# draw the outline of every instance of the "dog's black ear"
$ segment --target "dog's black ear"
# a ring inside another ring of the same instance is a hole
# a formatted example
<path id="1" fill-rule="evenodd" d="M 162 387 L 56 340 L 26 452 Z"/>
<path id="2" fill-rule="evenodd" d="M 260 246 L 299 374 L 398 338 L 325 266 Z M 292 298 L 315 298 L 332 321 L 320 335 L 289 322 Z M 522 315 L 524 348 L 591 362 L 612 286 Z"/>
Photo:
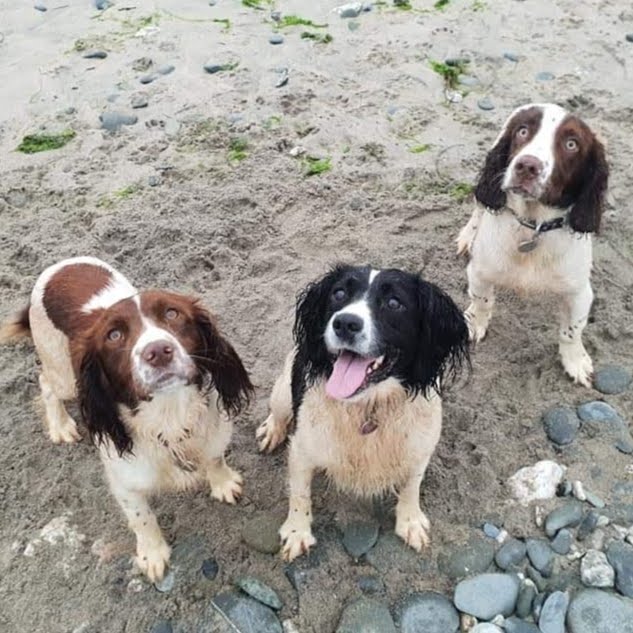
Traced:
<path id="1" fill-rule="evenodd" d="M 118 400 L 108 378 L 105 373 L 96 353 L 88 350 L 84 355 L 80 364 L 77 382 L 78 399 L 83 422 L 87 429 L 91 439 L 97 446 L 105 440 L 111 440 L 120 456 L 133 450 L 132 440 L 127 431 L 119 414 L 118 407 Z"/>
<path id="2" fill-rule="evenodd" d="M 202 387 L 205 381 L 210 380 L 217 391 L 223 408 L 229 413 L 235 415 L 239 413 L 249 402 L 254 390 L 253 386 L 240 358 L 234 348 L 219 332 L 208 311 L 196 303 L 194 307 L 194 323 L 199 335 L 200 347 L 193 352 L 192 356 L 198 370 L 198 386 Z"/>
<path id="3" fill-rule="evenodd" d="M 506 203 L 506 194 L 501 188 L 505 172 L 509 162 L 512 136 L 508 127 L 491 150 L 487 154 L 484 166 L 479 176 L 479 179 L 475 188 L 475 197 L 483 206 L 496 210 L 502 208 Z"/>
<path id="4" fill-rule="evenodd" d="M 427 393 L 431 389 L 438 391 L 448 386 L 456 379 L 464 365 L 470 366 L 469 351 L 469 333 L 465 316 L 450 297 L 435 285 L 418 279 L 418 307 L 420 316 L 418 346 L 410 377 L 410 387 L 416 392 Z"/>
<path id="5" fill-rule="evenodd" d="M 599 231 L 607 190 L 609 170 L 603 145 L 595 138 L 591 150 L 587 158 L 583 172 L 580 192 L 570 211 L 569 223 L 573 231 L 584 233 L 590 233 Z"/>

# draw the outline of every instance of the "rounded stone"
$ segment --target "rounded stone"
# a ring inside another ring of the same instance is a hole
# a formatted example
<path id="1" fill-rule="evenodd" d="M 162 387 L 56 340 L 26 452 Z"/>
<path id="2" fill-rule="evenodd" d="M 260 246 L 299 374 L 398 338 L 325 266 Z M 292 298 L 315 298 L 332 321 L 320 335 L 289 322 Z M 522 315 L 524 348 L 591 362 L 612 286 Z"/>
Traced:
<path id="1" fill-rule="evenodd" d="M 580 419 L 584 422 L 611 422 L 620 423 L 622 422 L 621 418 L 615 409 L 610 405 L 602 401 L 593 401 L 582 404 L 578 407 L 577 412 Z"/>
<path id="2" fill-rule="evenodd" d="M 530 622 L 527 622 L 515 617 L 512 617 L 505 620 L 504 624 L 504 628 L 506 633 L 541 633 L 538 627 L 534 624 Z"/>
<path id="3" fill-rule="evenodd" d="M 537 594 L 537 590 L 532 580 L 526 579 L 522 581 L 516 607 L 516 612 L 519 617 L 524 618 L 528 617 L 532 610 L 532 604 Z"/>
<path id="4" fill-rule="evenodd" d="M 345 527 L 342 540 L 345 550 L 356 560 L 366 553 L 375 545 L 378 538 L 379 528 L 378 523 L 357 521 L 349 524 Z"/>
<path id="5" fill-rule="evenodd" d="M 583 584 L 589 587 L 605 588 L 614 586 L 615 578 L 615 571 L 608 562 L 607 557 L 604 553 L 596 550 L 589 550 L 585 555 L 581 561 L 581 577 Z"/>
<path id="6" fill-rule="evenodd" d="M 477 104 L 480 109 L 486 111 L 490 111 L 495 109 L 495 106 L 489 97 L 485 97 L 479 100 L 478 100 Z"/>
<path id="7" fill-rule="evenodd" d="M 378 571 L 382 573 L 387 573 L 394 569 L 398 569 L 400 573 L 423 574 L 427 569 L 429 564 L 428 559 L 422 556 L 410 547 L 405 544 L 400 538 L 390 531 L 380 536 L 375 546 L 367 552 L 366 557 L 367 562 Z"/>
<path id="8" fill-rule="evenodd" d="M 225 67 L 225 65 L 210 61 L 209 61 L 202 66 L 206 72 L 210 74 L 214 74 L 222 71 Z"/>
<path id="9" fill-rule="evenodd" d="M 131 108 L 136 109 L 144 108 L 148 106 L 148 96 L 142 93 L 132 95 L 131 102 Z"/>
<path id="10" fill-rule="evenodd" d="M 156 68 L 156 72 L 161 75 L 166 75 L 170 74 L 175 71 L 175 66 L 171 64 L 165 64 Z"/>
<path id="11" fill-rule="evenodd" d="M 444 596 L 434 592 L 427 591 L 411 594 L 405 598 L 399 611 L 400 615 L 399 620 L 400 629 L 402 633 L 456 633 L 459 629 L 460 621 L 458 612 L 448 599 Z"/>
<path id="12" fill-rule="evenodd" d="M 277 593 L 267 585 L 255 577 L 249 576 L 239 578 L 235 584 L 246 593 L 263 604 L 276 610 L 280 610 L 284 606 Z"/>
<path id="13" fill-rule="evenodd" d="M 555 79 L 555 75 L 552 73 L 548 71 L 542 71 L 537 73 L 535 77 L 537 81 L 550 81 L 554 79 Z"/>
<path id="14" fill-rule="evenodd" d="M 280 34 L 274 34 L 269 37 L 269 43 L 273 45 L 279 45 L 283 43 L 284 41 L 284 37 Z"/>
<path id="15" fill-rule="evenodd" d="M 154 585 L 157 590 L 162 593 L 168 593 L 174 588 L 175 584 L 175 577 L 174 572 L 170 570 L 160 581 L 155 583 Z"/>
<path id="16" fill-rule="evenodd" d="M 606 553 L 608 561 L 615 571 L 615 587 L 620 593 L 629 598 L 633 598 L 633 546 L 619 541 L 614 541 L 609 546 Z"/>
<path id="17" fill-rule="evenodd" d="M 261 553 L 274 554 L 278 552 L 281 545 L 278 531 L 281 525 L 281 520 L 277 517 L 266 514 L 259 514 L 245 523 L 242 529 L 242 539 L 251 548 Z"/>
<path id="18" fill-rule="evenodd" d="M 523 542 L 516 539 L 510 539 L 495 553 L 495 563 L 504 571 L 518 566 L 522 563 L 526 555 L 526 544 Z"/>
<path id="19" fill-rule="evenodd" d="M 102 50 L 89 50 L 83 54 L 83 57 L 87 59 L 103 59 L 107 58 L 107 52 L 106 52 Z"/>
<path id="20" fill-rule="evenodd" d="M 221 613 L 237 630 L 252 633 L 283 633 L 282 626 L 274 611 L 268 607 L 250 597 L 232 592 L 225 592 L 214 597 L 212 607 Z"/>
<path id="21" fill-rule="evenodd" d="M 34 9 L 41 12 L 45 12 L 47 11 L 47 7 L 45 5 L 41 4 L 35 4 L 34 7 Z"/>
<path id="22" fill-rule="evenodd" d="M 494 556 L 494 546 L 491 541 L 478 538 L 473 538 L 467 544 L 455 547 L 440 553 L 438 559 L 438 565 L 441 571 L 451 578 L 455 579 L 464 577 L 471 574 L 478 574 L 487 570 L 493 562 Z"/>
<path id="23" fill-rule="evenodd" d="M 458 84 L 466 86 L 470 86 L 470 87 L 479 85 L 480 83 L 479 79 L 473 76 L 467 75 L 459 75 L 458 80 Z"/>
<path id="24" fill-rule="evenodd" d="M 512 62 L 519 62 L 519 57 L 516 53 L 508 51 L 507 51 L 503 53 L 503 57 L 508 60 Z"/>
<path id="25" fill-rule="evenodd" d="M 359 2 L 351 3 L 338 7 L 337 11 L 341 18 L 353 18 L 358 17 L 363 10 L 363 5 Z"/>
<path id="26" fill-rule="evenodd" d="M 529 539 L 527 542 L 527 554 L 531 563 L 544 577 L 548 577 L 552 574 L 553 568 L 553 552 L 548 542 L 542 539 Z"/>
<path id="27" fill-rule="evenodd" d="M 631 373 L 621 366 L 609 365 L 597 370 L 594 375 L 593 385 L 595 389 L 604 394 L 610 395 L 622 393 L 630 387 L 632 380 Z"/>
<path id="28" fill-rule="evenodd" d="M 565 504 L 549 513 L 545 521 L 545 530 L 547 535 L 551 538 L 561 529 L 567 527 L 576 527 L 580 522 L 583 515 L 583 506 L 578 502 L 574 501 Z"/>
<path id="29" fill-rule="evenodd" d="M 580 524 L 577 531 L 576 537 L 578 541 L 583 541 L 594 531 L 597 526 L 599 515 L 591 510 L 585 515 Z"/>
<path id="30" fill-rule="evenodd" d="M 483 620 L 489 620 L 500 614 L 504 616 L 509 616 L 514 612 L 518 597 L 520 582 L 517 576 L 508 574 L 492 573 L 494 574 L 484 574 L 463 580 L 457 585 L 454 595 L 454 603 L 458 610 Z"/>
<path id="31" fill-rule="evenodd" d="M 171 622 L 166 620 L 162 620 L 153 625 L 149 632 L 150 633 L 173 633 L 173 628 Z"/>
<path id="32" fill-rule="evenodd" d="M 357 583 L 358 588 L 364 593 L 370 595 L 376 594 L 384 592 L 385 588 L 383 581 L 379 577 L 375 576 L 367 575 L 363 575 L 358 578 Z"/>
<path id="33" fill-rule="evenodd" d="M 547 436 L 553 442 L 561 446 L 567 445 L 573 442 L 578 432 L 580 425 L 580 421 L 575 411 L 567 407 L 554 407 L 543 414 L 543 422 Z"/>
<path id="34" fill-rule="evenodd" d="M 99 117 L 102 128 L 111 131 L 115 131 L 124 125 L 135 125 L 138 121 L 138 117 L 135 115 L 129 115 L 117 112 L 104 112 Z"/>
<path id="35" fill-rule="evenodd" d="M 633 42 L 633 33 L 628 33 L 627 35 L 626 33 L 625 39 L 629 42 Z"/>
<path id="36" fill-rule="evenodd" d="M 557 554 L 564 555 L 568 554 L 571 548 L 573 540 L 573 536 L 569 529 L 561 529 L 556 535 L 556 536 L 551 543 L 551 547 Z"/>
<path id="37" fill-rule="evenodd" d="M 594 589 L 579 591 L 572 601 L 569 609 L 567 621 L 570 633 L 633 633 L 633 603 L 610 593 Z"/>
<path id="38" fill-rule="evenodd" d="M 219 566 L 216 560 L 211 558 L 204 560 L 201 567 L 201 571 L 205 578 L 209 580 L 213 580 L 216 578 L 219 571 Z"/>
<path id="39" fill-rule="evenodd" d="M 548 596 L 542 607 L 538 622 L 539 628 L 542 633 L 565 633 L 565 619 L 569 602 L 569 594 L 557 591 Z"/>
<path id="40" fill-rule="evenodd" d="M 147 75 L 142 75 L 139 79 L 140 83 L 145 85 L 151 83 L 156 79 L 156 75 L 152 74 L 145 74 Z"/>
<path id="41" fill-rule="evenodd" d="M 524 505 L 528 505 L 532 501 L 554 498 L 557 488 L 563 479 L 566 469 L 553 461 L 543 460 L 533 466 L 522 468 L 508 479 L 508 484 L 514 498 Z"/>
<path id="42" fill-rule="evenodd" d="M 470 633 L 503 633 L 499 627 L 494 624 L 490 623 L 479 623 L 474 628 L 470 630 Z"/>
<path id="43" fill-rule="evenodd" d="M 335 633 L 396 633 L 396 629 L 388 608 L 383 604 L 377 600 L 366 598 L 362 598 L 346 606 L 342 614 L 337 628 Z"/>
<path id="44" fill-rule="evenodd" d="M 493 524 L 489 523 L 484 523 L 482 529 L 485 535 L 493 539 L 497 538 L 501 532 L 500 528 Z"/>

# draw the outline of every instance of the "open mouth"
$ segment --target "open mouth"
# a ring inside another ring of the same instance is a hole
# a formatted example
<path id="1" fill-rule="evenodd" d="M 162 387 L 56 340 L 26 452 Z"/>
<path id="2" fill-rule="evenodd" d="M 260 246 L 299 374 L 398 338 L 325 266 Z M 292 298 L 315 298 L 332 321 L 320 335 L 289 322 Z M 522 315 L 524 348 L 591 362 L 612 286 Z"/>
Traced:
<path id="1" fill-rule="evenodd" d="M 337 356 L 333 366 L 333 370 L 326 384 L 326 392 L 329 397 L 340 400 L 351 398 L 366 389 L 370 384 L 379 382 L 387 377 L 389 371 L 394 364 L 386 360 L 385 354 L 379 357 L 365 357 L 348 350 L 343 350 Z"/>

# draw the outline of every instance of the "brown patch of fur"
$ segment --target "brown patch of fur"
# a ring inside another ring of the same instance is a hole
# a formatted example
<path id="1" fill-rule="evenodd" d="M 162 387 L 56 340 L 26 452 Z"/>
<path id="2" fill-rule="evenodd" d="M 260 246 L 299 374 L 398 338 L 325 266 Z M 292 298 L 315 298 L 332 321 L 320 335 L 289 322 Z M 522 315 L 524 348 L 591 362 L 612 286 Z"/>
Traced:
<path id="1" fill-rule="evenodd" d="M 29 313 L 30 306 L 26 306 L 3 324 L 0 328 L 0 342 L 1 344 L 22 338 L 31 336 Z"/>

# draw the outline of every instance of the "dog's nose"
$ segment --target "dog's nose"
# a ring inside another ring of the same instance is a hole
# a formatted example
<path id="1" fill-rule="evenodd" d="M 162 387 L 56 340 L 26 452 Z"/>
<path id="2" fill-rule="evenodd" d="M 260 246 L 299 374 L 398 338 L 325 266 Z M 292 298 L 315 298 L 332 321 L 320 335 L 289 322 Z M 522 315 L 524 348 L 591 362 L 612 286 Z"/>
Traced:
<path id="1" fill-rule="evenodd" d="M 543 164 L 541 160 L 534 156 L 530 155 L 525 155 L 518 160 L 515 166 L 515 171 L 518 176 L 527 179 L 534 179 L 540 175 L 543 169 Z"/>
<path id="2" fill-rule="evenodd" d="M 160 340 L 147 344 L 141 354 L 143 360 L 153 367 L 159 368 L 167 366 L 173 358 L 173 346 L 168 341 Z"/>
<path id="3" fill-rule="evenodd" d="M 357 333 L 363 329 L 364 323 L 362 319 L 356 315 L 352 314 L 343 314 L 336 316 L 333 322 L 333 327 L 336 334 L 341 340 L 348 341 L 352 341 Z"/>

